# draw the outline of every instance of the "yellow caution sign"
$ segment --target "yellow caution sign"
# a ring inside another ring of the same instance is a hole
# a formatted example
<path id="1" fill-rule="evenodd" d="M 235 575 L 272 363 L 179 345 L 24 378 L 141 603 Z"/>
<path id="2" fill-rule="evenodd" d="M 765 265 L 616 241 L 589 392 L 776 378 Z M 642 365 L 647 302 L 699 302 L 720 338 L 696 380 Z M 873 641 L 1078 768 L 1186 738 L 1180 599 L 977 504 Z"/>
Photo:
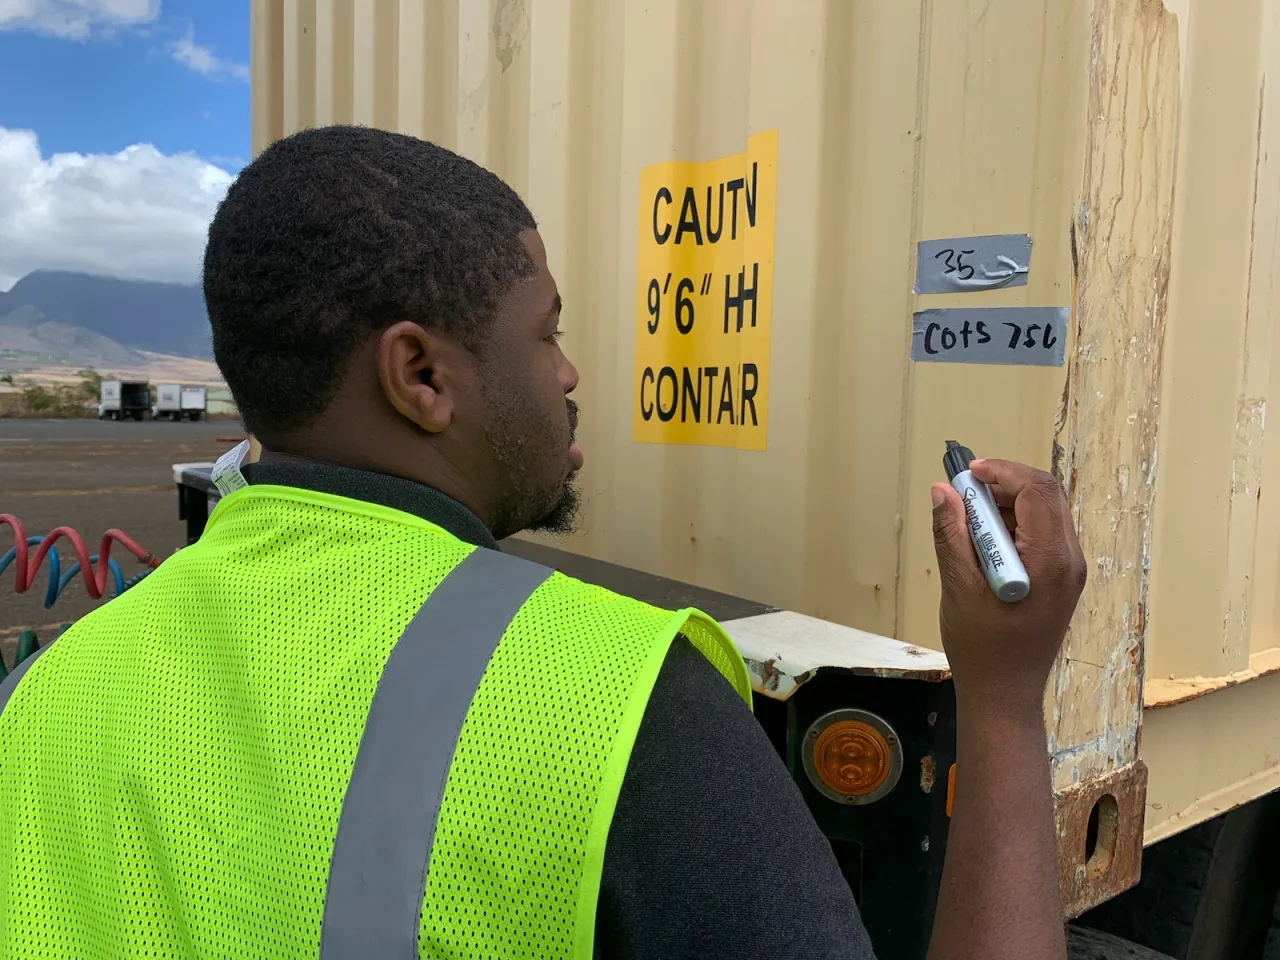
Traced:
<path id="1" fill-rule="evenodd" d="M 640 442 L 713 445 L 761 451 L 766 449 L 777 171 L 777 130 L 750 136 L 745 152 L 702 163 L 668 161 L 641 169 L 640 179 L 635 371 L 633 387 L 633 438 Z"/>

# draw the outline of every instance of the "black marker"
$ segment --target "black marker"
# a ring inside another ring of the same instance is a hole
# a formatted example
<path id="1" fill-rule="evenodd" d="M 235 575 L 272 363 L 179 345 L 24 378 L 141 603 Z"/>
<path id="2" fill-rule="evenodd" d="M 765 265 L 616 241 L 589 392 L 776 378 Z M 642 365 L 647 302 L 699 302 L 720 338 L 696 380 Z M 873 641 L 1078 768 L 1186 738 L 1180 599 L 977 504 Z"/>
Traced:
<path id="1" fill-rule="evenodd" d="M 970 464 L 974 457 L 972 451 L 952 440 L 948 440 L 943 462 L 951 485 L 962 498 L 971 535 L 980 564 L 991 588 L 999 600 L 1016 603 L 1028 594 L 1030 585 L 1027 573 L 988 486 L 971 473 Z"/>

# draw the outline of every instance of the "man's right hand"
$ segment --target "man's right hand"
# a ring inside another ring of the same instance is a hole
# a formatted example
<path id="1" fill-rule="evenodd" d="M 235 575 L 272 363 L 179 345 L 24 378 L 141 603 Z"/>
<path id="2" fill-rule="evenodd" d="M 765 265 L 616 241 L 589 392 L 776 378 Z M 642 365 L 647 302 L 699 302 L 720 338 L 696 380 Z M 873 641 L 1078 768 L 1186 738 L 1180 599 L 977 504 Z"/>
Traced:
<path id="1" fill-rule="evenodd" d="M 929 952 L 930 960 L 1061 960 L 1067 955 L 1053 818 L 1053 803 L 1042 704 L 1045 684 L 1084 585 L 1087 570 L 1062 489 L 1052 476 L 1023 465 L 990 459 L 971 463 L 972 473 L 991 487 L 1030 579 L 1030 594 L 1013 604 L 997 600 L 978 565 L 959 495 L 945 483 L 934 486 L 934 531 L 942 590 L 939 621 L 955 684 L 957 732 L 954 803 L 942 881 Z"/>
<path id="2" fill-rule="evenodd" d="M 1014 536 L 1015 545 L 1030 579 L 1030 592 L 1021 602 L 1003 603 L 992 592 L 978 563 L 960 496 L 946 483 L 934 487 L 934 532 L 942 592 L 940 611 L 941 635 L 959 697 L 1032 698 L 1038 705 L 1047 679 L 1086 580 L 1087 569 L 1061 486 L 1053 476 L 1025 465 L 1001 460 L 974 460 L 970 468 L 976 478 L 988 484 Z"/>

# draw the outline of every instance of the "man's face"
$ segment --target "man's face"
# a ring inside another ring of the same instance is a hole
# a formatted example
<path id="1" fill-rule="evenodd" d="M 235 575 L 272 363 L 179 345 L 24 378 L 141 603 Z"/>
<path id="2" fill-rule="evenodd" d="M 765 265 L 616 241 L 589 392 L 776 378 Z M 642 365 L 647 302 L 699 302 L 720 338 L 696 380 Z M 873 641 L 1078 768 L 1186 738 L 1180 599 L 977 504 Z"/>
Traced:
<path id="1" fill-rule="evenodd" d="M 577 386 L 578 374 L 559 346 L 560 297 L 546 262 L 545 248 L 537 232 L 530 229 L 521 236 L 536 266 L 536 274 L 517 283 L 505 298 L 478 366 L 485 419 L 484 431 L 491 450 L 498 497 L 491 526 L 499 539 L 523 530 L 543 530 L 555 533 L 570 533 L 579 503 L 572 479 L 582 464 L 582 454 L 573 442 L 578 417 L 576 404 L 567 397 Z"/>

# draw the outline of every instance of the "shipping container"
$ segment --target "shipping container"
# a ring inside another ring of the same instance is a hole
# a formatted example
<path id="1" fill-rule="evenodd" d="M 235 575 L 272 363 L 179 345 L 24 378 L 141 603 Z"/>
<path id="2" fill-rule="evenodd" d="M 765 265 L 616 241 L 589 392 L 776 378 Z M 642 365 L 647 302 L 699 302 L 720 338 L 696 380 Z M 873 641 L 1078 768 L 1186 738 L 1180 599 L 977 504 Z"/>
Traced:
<path id="1" fill-rule="evenodd" d="M 1135 884 L 1144 849 L 1228 813 L 1280 788 L 1280 483 L 1280 439 L 1266 430 L 1266 404 L 1280 385 L 1280 4 L 1267 0 L 750 0 L 257 0 L 252 6 L 253 149 L 308 126 L 349 121 L 403 131 L 444 144 L 500 173 L 532 206 L 565 302 L 566 351 L 579 367 L 586 524 L 570 551 L 782 610 L 729 625 L 753 668 L 761 720 L 785 728 L 783 753 L 864 900 L 888 877 L 867 852 L 870 823 L 905 849 L 945 845 L 945 816 L 910 804 L 947 794 L 946 732 L 922 734 L 897 786 L 874 803 L 842 808 L 806 773 L 801 739 L 828 707 L 946 699 L 928 499 L 947 439 L 1054 470 L 1066 487 L 1090 565 L 1090 582 L 1045 697 L 1065 896 L 1073 917 Z M 868 911 L 868 925 L 885 955 L 914 955 L 921 941 L 894 940 Z M 1204 887 L 1194 937 L 1216 937 L 1208 906 L 1217 888 Z M 1258 862 L 1244 850 L 1239 871 L 1201 876 L 1200 884 L 1240 882 Z M 895 892 L 915 911 L 921 880 L 906 877 Z"/>

